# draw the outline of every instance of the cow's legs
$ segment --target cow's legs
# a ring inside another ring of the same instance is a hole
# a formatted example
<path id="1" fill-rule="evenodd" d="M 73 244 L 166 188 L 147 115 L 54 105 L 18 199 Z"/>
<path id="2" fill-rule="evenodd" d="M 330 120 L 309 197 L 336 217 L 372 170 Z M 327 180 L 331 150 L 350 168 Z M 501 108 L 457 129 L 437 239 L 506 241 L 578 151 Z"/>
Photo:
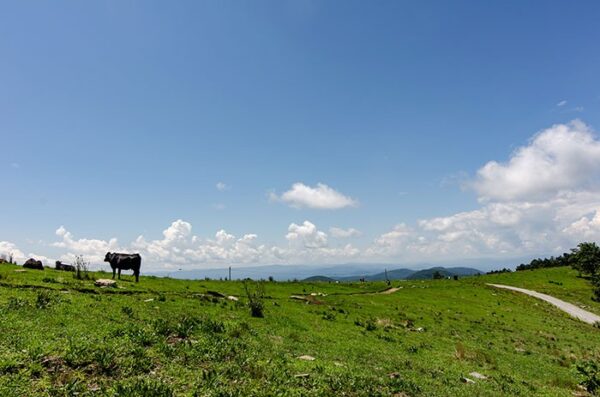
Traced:
<path id="1" fill-rule="evenodd" d="M 118 272 L 118 279 L 120 280 L 121 273 L 121 269 L 119 267 Z"/>
<path id="2" fill-rule="evenodd" d="M 136 283 L 137 282 L 139 282 L 139 272 L 134 272 L 135 276 Z"/>
<path id="3" fill-rule="evenodd" d="M 113 268 L 113 274 L 112 279 L 114 279 L 115 278 L 116 270 L 117 269 Z"/>

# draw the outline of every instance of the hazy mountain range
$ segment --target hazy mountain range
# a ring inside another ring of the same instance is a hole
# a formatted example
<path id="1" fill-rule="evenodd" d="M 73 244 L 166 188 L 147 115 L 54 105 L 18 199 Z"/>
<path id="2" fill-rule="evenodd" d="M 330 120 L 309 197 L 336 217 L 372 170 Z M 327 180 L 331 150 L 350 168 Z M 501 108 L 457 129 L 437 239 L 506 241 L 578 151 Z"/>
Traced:
<path id="1" fill-rule="evenodd" d="M 313 266 L 307 265 L 276 265 L 245 267 L 232 267 L 232 279 L 239 279 L 249 278 L 254 279 L 265 279 L 272 277 L 276 280 L 308 279 L 325 281 L 329 280 L 350 281 L 356 281 L 363 277 L 369 281 L 386 280 L 385 268 L 389 279 L 430 279 L 435 271 L 439 271 L 443 276 L 451 276 L 455 275 L 462 276 L 485 273 L 477 269 L 466 267 L 429 267 L 425 265 L 421 269 L 395 268 L 397 266 L 386 264 L 343 264 L 341 265 Z M 208 278 L 215 279 L 228 278 L 228 268 L 212 269 L 178 270 L 168 272 L 153 272 L 152 275 L 165 276 L 181 279 L 201 279 Z"/>

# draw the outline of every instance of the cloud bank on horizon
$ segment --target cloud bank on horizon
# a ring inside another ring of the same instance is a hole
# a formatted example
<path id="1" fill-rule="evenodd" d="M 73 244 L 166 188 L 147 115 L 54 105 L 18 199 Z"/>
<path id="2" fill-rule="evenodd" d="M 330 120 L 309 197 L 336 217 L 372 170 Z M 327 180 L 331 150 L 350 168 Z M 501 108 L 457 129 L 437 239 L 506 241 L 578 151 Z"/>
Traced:
<path id="1" fill-rule="evenodd" d="M 108 240 L 75 237 L 64 225 L 56 230 L 55 241 L 48 245 L 61 250 L 60 260 L 72 261 L 76 255 L 82 255 L 94 264 L 100 264 L 107 251 L 134 251 L 142 254 L 146 270 L 177 268 L 203 268 L 228 265 L 287 264 L 314 264 L 360 262 L 435 263 L 441 259 L 462 260 L 485 258 L 511 258 L 544 252 L 550 255 L 564 252 L 583 240 L 600 240 L 600 141 L 591 128 L 579 119 L 566 124 L 557 124 L 534 135 L 527 144 L 516 149 L 505 162 L 490 161 L 483 165 L 465 185 L 465 189 L 476 192 L 480 204 L 479 208 L 446 216 L 422 219 L 414 224 L 399 222 L 377 236 L 373 236 L 370 243 L 364 246 L 356 246 L 348 241 L 364 233 L 355 228 L 330 227 L 328 234 L 309 220 L 290 223 L 285 234 L 285 243 L 280 245 L 261 243 L 260 237 L 253 233 L 236 236 L 220 229 L 211 237 L 201 237 L 193 233 L 192 224 L 182 219 L 175 220 L 163 231 L 161 239 L 150 240 L 141 235 L 133 241 L 123 243 L 114 238 Z M 272 193 L 270 199 L 300 209 L 336 210 L 358 206 L 358 201 L 322 183 L 312 187 L 298 181 L 287 191 L 279 195 Z M 14 242 L 0 241 L 0 253 L 11 253 L 20 262 L 31 256 L 50 261 L 54 259 L 33 253 L 24 254 Z M 227 186 L 221 182 L 216 189 L 226 190 Z"/>

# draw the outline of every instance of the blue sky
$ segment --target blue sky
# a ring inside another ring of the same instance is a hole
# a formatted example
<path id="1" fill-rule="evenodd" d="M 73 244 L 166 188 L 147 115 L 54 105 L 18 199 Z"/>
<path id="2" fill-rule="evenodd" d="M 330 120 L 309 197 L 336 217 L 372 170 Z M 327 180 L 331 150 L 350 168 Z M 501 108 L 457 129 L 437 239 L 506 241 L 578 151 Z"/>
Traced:
<path id="1" fill-rule="evenodd" d="M 557 252 L 583 239 L 600 239 L 597 131 L 600 126 L 599 2 L 356 2 L 352 1 L 160 2 L 11 2 L 0 4 L 0 176 L 2 181 L 0 249 L 56 259 L 83 253 L 95 263 L 105 249 L 141 250 L 155 269 L 165 266 L 211 267 L 228 264 L 384 262 L 404 264 L 503 260 Z M 491 161 L 499 162 L 500 170 L 485 168 Z M 441 216 L 445 227 L 430 226 Z M 550 175 L 538 179 L 537 173 L 550 170 Z M 542 130 L 549 139 L 535 141 Z"/>

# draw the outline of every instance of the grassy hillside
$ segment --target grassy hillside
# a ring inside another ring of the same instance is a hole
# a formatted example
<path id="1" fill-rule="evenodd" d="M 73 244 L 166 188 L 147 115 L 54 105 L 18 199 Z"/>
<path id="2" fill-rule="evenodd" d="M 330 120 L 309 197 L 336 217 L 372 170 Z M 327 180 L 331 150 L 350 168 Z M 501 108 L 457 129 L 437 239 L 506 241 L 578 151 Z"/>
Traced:
<path id="1" fill-rule="evenodd" d="M 574 320 L 553 307 L 520 294 L 488 288 L 485 282 L 498 282 L 532 288 L 599 309 L 590 299 L 591 287 L 564 268 L 450 280 L 393 282 L 400 289 L 390 294 L 376 293 L 385 289 L 385 283 L 266 283 L 265 318 L 251 318 L 240 282 L 191 281 L 142 277 L 139 284 L 131 283 L 131 275 L 119 283 L 119 288 L 97 288 L 92 281 L 74 280 L 71 274 L 52 270 L 20 272 L 17 266 L 0 265 L 0 396 L 233 396 L 264 395 L 299 396 L 375 396 L 379 395 L 414 396 L 571 396 L 579 381 L 572 365 L 580 359 L 600 358 L 600 330 Z M 208 290 L 241 298 L 238 302 L 207 295 Z M 310 296 L 309 301 L 290 299 L 290 295 Z M 488 377 L 483 381 L 468 374 L 475 371 Z M 463 383 L 462 377 L 474 379 L 475 383 Z M 298 358 L 306 355 L 314 357 L 312 361 Z"/>
<path id="2" fill-rule="evenodd" d="M 509 284 L 515 286 L 530 289 L 551 295 L 581 307 L 587 310 L 600 315 L 600 302 L 592 301 L 593 292 L 590 285 L 590 281 L 583 278 L 578 277 L 578 272 L 568 267 L 559 267 L 555 268 L 551 268 L 532 270 L 528 270 L 510 273 L 503 273 L 489 276 L 488 282 Z"/>

